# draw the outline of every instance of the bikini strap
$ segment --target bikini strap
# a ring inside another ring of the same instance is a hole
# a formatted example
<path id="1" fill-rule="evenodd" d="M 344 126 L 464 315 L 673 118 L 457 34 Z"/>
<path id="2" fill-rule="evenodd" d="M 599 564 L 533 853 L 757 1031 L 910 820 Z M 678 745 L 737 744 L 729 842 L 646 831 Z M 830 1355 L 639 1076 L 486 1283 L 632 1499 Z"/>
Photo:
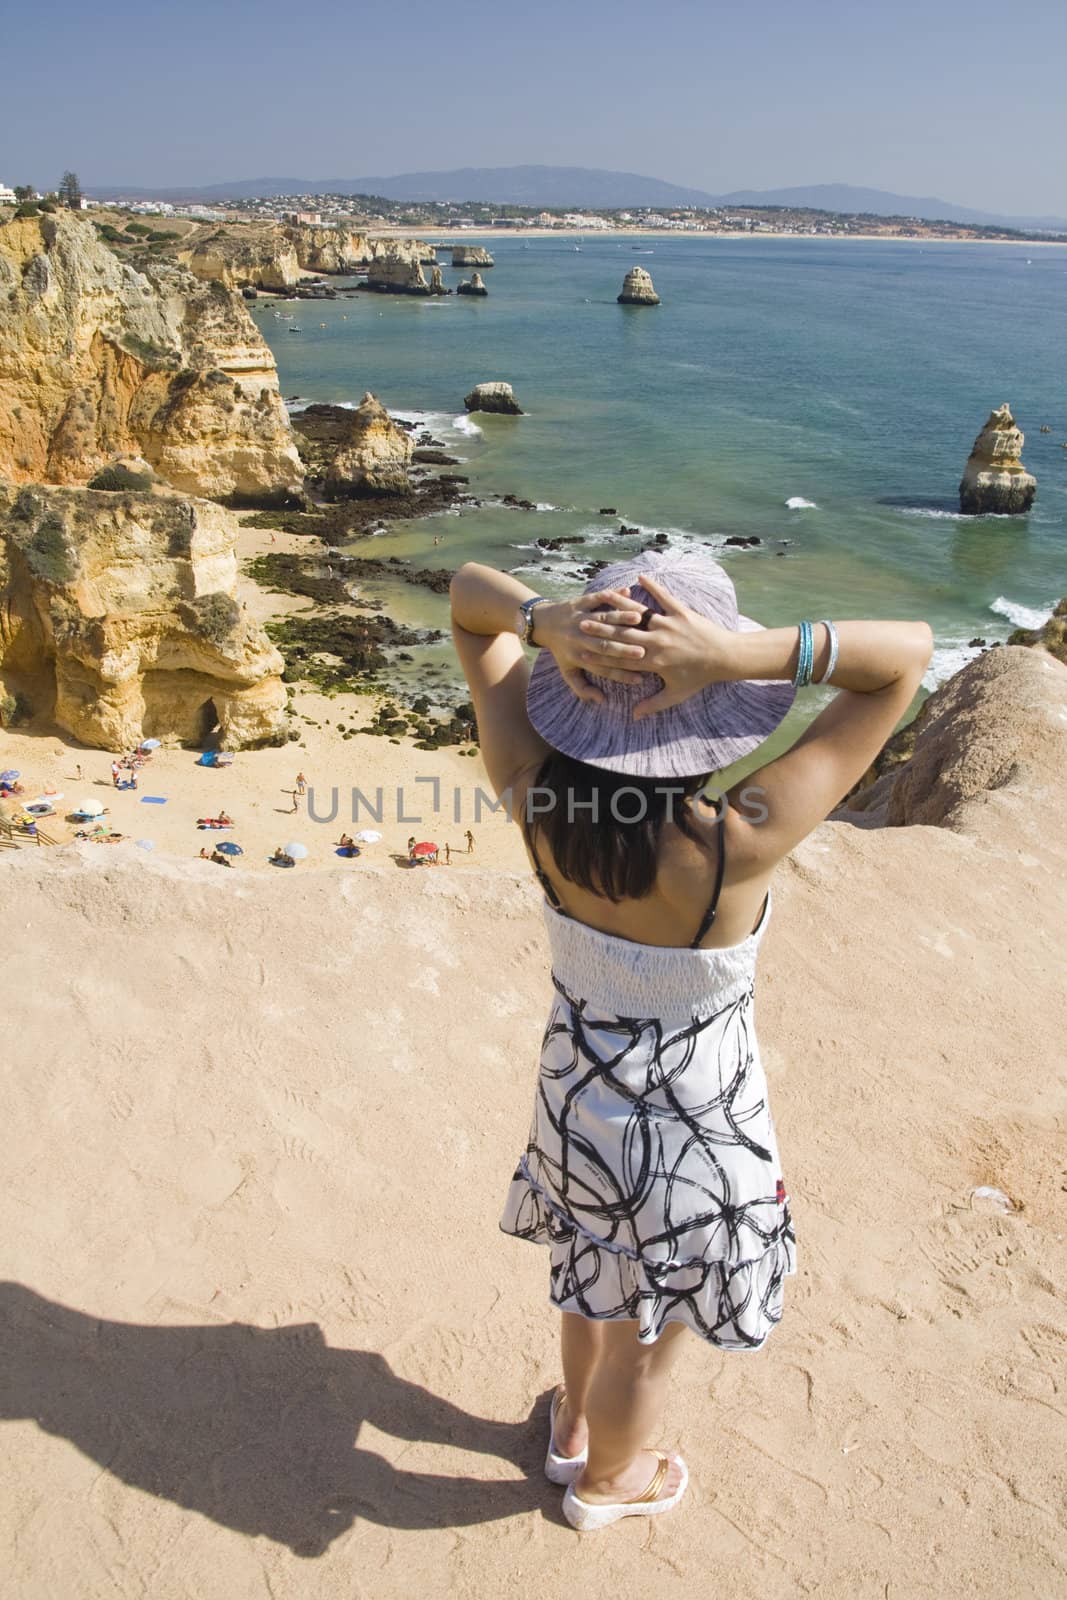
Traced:
<path id="1" fill-rule="evenodd" d="M 543 869 L 538 856 L 532 830 L 525 833 L 534 864 L 534 873 L 553 909 L 563 912 L 562 903 L 550 879 Z"/>
<path id="2" fill-rule="evenodd" d="M 705 912 L 690 948 L 695 949 L 699 946 L 714 922 L 723 883 L 725 863 L 725 821 L 727 802 L 724 795 L 721 800 L 717 825 L 718 841 L 718 855 L 716 877 L 712 898 Z"/>

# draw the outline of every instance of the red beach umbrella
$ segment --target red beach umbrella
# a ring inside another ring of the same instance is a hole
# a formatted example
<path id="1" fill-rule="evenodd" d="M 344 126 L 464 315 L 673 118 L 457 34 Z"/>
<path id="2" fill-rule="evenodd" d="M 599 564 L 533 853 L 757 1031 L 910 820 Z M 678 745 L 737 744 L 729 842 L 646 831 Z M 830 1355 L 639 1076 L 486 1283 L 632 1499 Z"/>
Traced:
<path id="1" fill-rule="evenodd" d="M 432 842 L 425 841 L 416 844 L 412 850 L 412 855 L 417 858 L 422 858 L 438 854 L 438 846 Z"/>

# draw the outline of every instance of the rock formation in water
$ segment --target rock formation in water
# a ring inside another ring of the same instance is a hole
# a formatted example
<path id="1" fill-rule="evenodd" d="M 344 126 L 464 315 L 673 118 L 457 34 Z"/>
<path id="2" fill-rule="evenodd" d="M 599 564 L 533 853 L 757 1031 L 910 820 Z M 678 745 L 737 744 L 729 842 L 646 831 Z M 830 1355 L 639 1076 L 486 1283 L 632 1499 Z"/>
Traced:
<path id="1" fill-rule="evenodd" d="M 488 290 L 479 272 L 474 272 L 469 280 L 464 280 L 457 286 L 456 293 L 460 295 L 477 296 L 484 297 L 488 295 Z"/>
<path id="2" fill-rule="evenodd" d="M 170 491 L 115 492 L 36 486 L 0 489 L 0 703 L 51 721 L 87 745 L 114 750 L 128 749 L 146 737 L 176 737 L 195 746 L 217 726 L 230 748 L 283 740 L 287 701 L 281 656 L 236 598 L 236 518 L 212 502 L 181 497 Z"/>
<path id="3" fill-rule="evenodd" d="M 959 490 L 961 512 L 972 514 L 1015 514 L 1029 511 L 1036 494 L 1036 479 L 1024 467 L 1020 458 L 1025 437 L 1016 425 L 1007 403 L 993 411 L 977 437 L 965 467 Z"/>
<path id="4" fill-rule="evenodd" d="M 415 252 L 390 250 L 374 259 L 369 266 L 367 280 L 363 287 L 374 292 L 415 295 L 430 295 L 431 287 L 423 272 L 421 263 Z"/>
<path id="5" fill-rule="evenodd" d="M 428 293 L 437 296 L 452 294 L 452 290 L 444 285 L 442 274 L 440 267 L 434 266 L 431 272 L 431 276 Z"/>
<path id="6" fill-rule="evenodd" d="M 472 245 L 453 245 L 451 252 L 451 263 L 454 268 L 479 267 L 493 267 L 495 263 L 491 254 L 484 247 Z"/>
<path id="7" fill-rule="evenodd" d="M 464 399 L 464 406 L 468 412 L 476 411 L 491 412 L 513 415 L 523 415 L 522 411 L 515 398 L 511 385 L 504 382 L 497 381 L 478 384 Z"/>
<path id="8" fill-rule="evenodd" d="M 325 489 L 328 498 L 339 499 L 387 494 L 408 494 L 412 486 L 409 474 L 413 445 L 408 433 L 395 422 L 374 395 L 367 392 L 352 416 L 326 474 Z"/>
<path id="9" fill-rule="evenodd" d="M 646 269 L 634 266 L 626 273 L 622 290 L 616 299 L 619 304 L 654 306 L 660 304 L 660 299 L 654 288 L 651 277 Z"/>
<path id="10" fill-rule="evenodd" d="M 0 225 L 0 476 L 18 482 L 84 483 L 117 453 L 142 455 L 168 483 L 185 492 L 252 503 L 277 501 L 298 492 L 303 473 L 279 391 L 275 362 L 239 295 L 166 262 L 135 270 L 101 242 L 92 224 L 75 213 L 59 212 Z"/>
<path id="11" fill-rule="evenodd" d="M 414 262 L 435 261 L 435 250 L 421 241 L 376 238 L 342 225 L 324 227 L 305 224 L 247 223 L 203 227 L 176 247 L 176 258 L 198 277 L 221 283 L 228 288 L 252 287 L 279 291 L 298 286 L 304 273 L 348 274 L 386 255 Z"/>
<path id="12" fill-rule="evenodd" d="M 1011 634 L 1007 642 L 1011 645 L 1021 645 L 1041 649 L 1048 652 L 1067 666 L 1067 597 L 1063 597 L 1058 603 L 1050 618 L 1038 629 L 1018 629 Z"/>

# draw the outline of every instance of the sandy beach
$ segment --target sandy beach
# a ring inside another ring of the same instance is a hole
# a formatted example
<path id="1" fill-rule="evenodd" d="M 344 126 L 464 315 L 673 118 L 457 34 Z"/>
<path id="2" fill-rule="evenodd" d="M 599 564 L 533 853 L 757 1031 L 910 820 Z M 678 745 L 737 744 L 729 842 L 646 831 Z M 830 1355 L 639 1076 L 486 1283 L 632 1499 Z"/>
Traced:
<path id="1" fill-rule="evenodd" d="M 1067 1583 L 1062 1445 L 1067 1356 L 1060 1291 L 1067 1269 L 1062 1209 L 1063 928 L 1067 922 L 1067 838 L 1058 788 L 1067 749 L 1067 669 L 1037 652 L 1008 650 L 971 667 L 960 740 L 918 750 L 910 802 L 928 822 L 886 829 L 870 813 L 823 825 L 781 869 L 758 984 L 759 1024 L 797 1228 L 800 1265 L 781 1325 L 759 1355 L 728 1357 L 690 1341 L 673 1382 L 662 1442 L 683 1444 L 694 1484 L 679 1513 L 578 1539 L 540 1473 L 557 1335 L 541 1252 L 499 1234 L 496 1217 L 528 1123 L 537 1050 L 550 990 L 538 897 L 527 875 L 471 866 L 403 875 L 377 860 L 339 871 L 223 873 L 178 851 L 93 848 L 0 852 L 6 924 L 4 1117 L 10 1172 L 0 1202 L 4 1541 L 8 1591 L 21 1597 L 386 1600 L 428 1591 L 472 1598 L 528 1585 L 549 1600 L 651 1585 L 665 1597 L 905 1600 L 1059 1594 Z M 249 755 L 282 785 L 296 750 Z M 396 751 L 374 740 L 377 773 Z"/>

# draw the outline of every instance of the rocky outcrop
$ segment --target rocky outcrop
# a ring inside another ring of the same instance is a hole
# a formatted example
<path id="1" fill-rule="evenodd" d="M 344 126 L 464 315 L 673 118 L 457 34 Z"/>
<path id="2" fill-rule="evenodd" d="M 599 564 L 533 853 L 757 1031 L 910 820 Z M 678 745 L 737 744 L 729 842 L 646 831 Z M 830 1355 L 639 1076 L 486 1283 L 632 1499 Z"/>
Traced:
<path id="1" fill-rule="evenodd" d="M 513 415 L 523 415 L 522 411 L 515 398 L 511 385 L 504 382 L 497 381 L 478 384 L 464 399 L 464 406 L 468 412 L 478 411 L 499 413 Z"/>
<path id="2" fill-rule="evenodd" d="M 113 492 L 36 486 L 0 489 L 0 693 L 93 747 L 126 750 L 146 737 L 173 738 L 196 746 L 217 727 L 229 748 L 276 741 L 284 737 L 286 702 L 282 659 L 259 624 L 250 620 L 236 597 L 236 519 L 218 505 L 168 492 Z"/>
<path id="3" fill-rule="evenodd" d="M 1036 495 L 1036 479 L 1024 467 L 1020 458 L 1025 437 L 1016 425 L 1008 404 L 1004 404 L 992 412 L 976 439 L 959 487 L 960 510 L 969 514 L 1018 514 L 1029 510 Z"/>
<path id="4" fill-rule="evenodd" d="M 617 303 L 631 305 L 655 306 L 660 304 L 660 299 L 654 288 L 651 277 L 647 270 L 640 267 L 632 267 L 625 275 L 622 291 L 617 298 Z"/>
<path id="5" fill-rule="evenodd" d="M 367 392 L 351 417 L 326 474 L 325 487 L 327 497 L 333 499 L 390 494 L 408 494 L 412 487 L 409 474 L 413 445 L 408 433 L 395 422 L 374 395 Z"/>
<path id="6" fill-rule="evenodd" d="M 182 243 L 176 258 L 198 277 L 231 288 L 251 287 L 280 292 L 297 286 L 305 273 L 350 274 L 383 256 L 395 255 L 407 261 L 434 263 L 436 250 L 420 241 L 376 238 L 342 225 L 330 226 L 272 223 L 237 223 L 203 228 Z"/>
<path id="7" fill-rule="evenodd" d="M 1012 645 L 1020 645 L 1039 648 L 1054 656 L 1067 666 L 1067 597 L 1063 597 L 1058 603 L 1050 618 L 1037 630 L 1019 629 L 1012 633 L 1007 642 Z"/>
<path id="8" fill-rule="evenodd" d="M 1067 755 L 1067 669 L 1043 650 L 1005 647 L 986 650 L 929 696 L 913 722 L 887 744 L 874 781 L 847 799 L 842 816 L 861 811 L 877 823 L 890 826 L 935 825 L 980 830 L 980 809 L 1010 790 L 1022 794 L 1050 793 L 1062 784 L 1063 761 Z"/>
<path id="9" fill-rule="evenodd" d="M 491 254 L 484 247 L 472 245 L 453 245 L 451 252 L 451 263 L 454 268 L 481 267 L 493 267 L 495 263 Z"/>
<path id="10" fill-rule="evenodd" d="M 217 283 L 200 281 L 174 264 L 153 264 L 140 271 L 116 259 L 87 220 L 65 212 L 0 225 L 0 475 L 16 482 L 84 483 L 117 453 L 142 455 L 165 480 L 186 493 L 264 503 L 285 499 L 299 490 L 302 470 L 279 392 L 274 359 L 239 296 Z"/>
<path id="11" fill-rule="evenodd" d="M 456 293 L 462 295 L 484 297 L 488 295 L 488 290 L 479 272 L 474 272 L 469 280 L 464 280 L 457 286 Z"/>
<path id="12" fill-rule="evenodd" d="M 442 274 L 440 267 L 434 266 L 431 272 L 431 277 L 429 287 L 429 294 L 434 295 L 447 295 L 452 293 L 451 289 L 444 285 Z"/>
<path id="13" fill-rule="evenodd" d="M 372 292 L 414 295 L 430 295 L 431 285 L 426 278 L 418 255 L 412 251 L 389 250 L 375 258 L 370 264 L 366 283 L 360 286 Z"/>

